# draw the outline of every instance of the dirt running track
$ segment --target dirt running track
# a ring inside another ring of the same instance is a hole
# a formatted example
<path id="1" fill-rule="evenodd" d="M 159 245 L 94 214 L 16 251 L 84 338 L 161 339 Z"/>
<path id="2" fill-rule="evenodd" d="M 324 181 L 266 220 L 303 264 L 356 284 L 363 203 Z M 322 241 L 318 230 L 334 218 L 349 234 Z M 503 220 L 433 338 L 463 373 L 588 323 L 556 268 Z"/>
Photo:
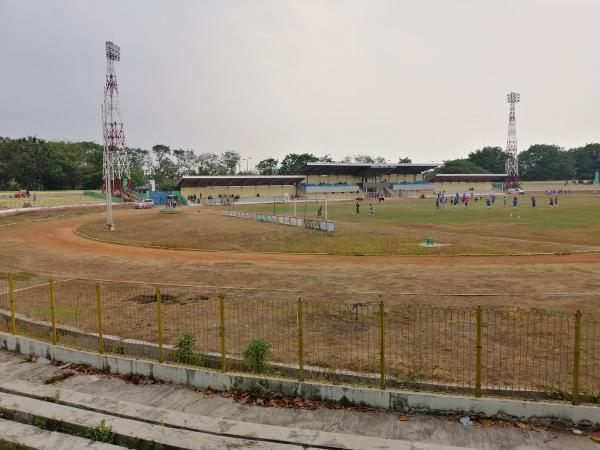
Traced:
<path id="1" fill-rule="evenodd" d="M 74 232 L 81 224 L 97 218 L 98 213 L 55 220 L 33 222 L 0 228 L 2 269 L 18 270 L 60 275 L 129 281 L 141 281 L 190 284 L 257 289 L 257 291 L 295 291 L 318 295 L 352 297 L 376 293 L 378 297 L 393 298 L 394 294 L 410 292 L 420 293 L 414 299 L 421 301 L 440 294 L 497 294 L 496 302 L 504 302 L 515 296 L 549 305 L 585 305 L 600 309 L 600 253 L 589 253 L 558 255 L 508 256 L 343 256 L 190 251 L 148 248 L 101 242 L 81 237 Z M 597 294 L 576 300 L 560 297 L 548 299 L 545 293 L 566 293 L 581 292 Z"/>

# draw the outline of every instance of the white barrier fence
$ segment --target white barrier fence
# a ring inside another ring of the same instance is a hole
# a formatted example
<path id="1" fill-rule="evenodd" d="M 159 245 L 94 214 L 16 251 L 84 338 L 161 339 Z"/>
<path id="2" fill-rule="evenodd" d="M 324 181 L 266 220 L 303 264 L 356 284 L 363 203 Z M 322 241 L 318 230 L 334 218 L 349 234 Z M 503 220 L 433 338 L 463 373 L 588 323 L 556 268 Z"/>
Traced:
<path id="1" fill-rule="evenodd" d="M 331 221 L 314 219 L 308 219 L 297 217 L 281 216 L 269 214 L 258 213 L 229 210 L 223 210 L 222 213 L 223 216 L 233 217 L 267 223 L 273 223 L 291 226 L 301 227 L 330 232 L 335 232 L 335 222 Z"/>

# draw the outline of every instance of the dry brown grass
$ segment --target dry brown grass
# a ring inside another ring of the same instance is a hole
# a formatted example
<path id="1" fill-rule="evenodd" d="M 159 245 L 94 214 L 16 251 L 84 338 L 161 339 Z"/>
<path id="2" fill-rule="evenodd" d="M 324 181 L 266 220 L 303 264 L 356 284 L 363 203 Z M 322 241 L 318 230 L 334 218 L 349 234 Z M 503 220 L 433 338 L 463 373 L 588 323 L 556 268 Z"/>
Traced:
<path id="1" fill-rule="evenodd" d="M 543 310 L 524 310 L 513 307 L 484 308 L 483 345 L 483 387 L 544 390 L 555 388 L 567 393 L 570 388 L 573 359 L 574 314 Z M 385 305 L 386 372 L 391 379 L 414 383 L 433 381 L 473 387 L 474 380 L 476 320 L 473 307 L 411 306 L 391 303 Z M 304 301 L 305 364 L 321 367 L 321 375 L 326 377 L 345 370 L 376 373 L 379 369 L 379 332 L 378 299 L 360 302 L 345 302 L 310 299 Z M 272 344 L 274 362 L 297 363 L 297 305 L 295 299 L 255 298 L 239 291 L 226 293 L 225 318 L 228 354 L 239 358 L 248 341 L 259 338 Z M 220 352 L 218 296 L 224 291 L 181 287 L 162 287 L 162 312 L 165 343 L 173 345 L 184 332 L 191 332 L 198 338 L 197 351 Z M 157 342 L 157 313 L 154 287 L 117 283 L 103 283 L 104 333 L 130 339 Z M 86 280 L 70 280 L 56 283 L 56 315 L 58 323 L 91 332 L 97 331 L 94 283 Z M 595 392 L 600 390 L 600 359 L 596 358 L 600 344 L 600 315 L 587 313 L 583 320 L 582 340 L 583 344 L 582 389 Z M 17 313 L 42 321 L 49 321 L 48 288 L 37 279 L 19 282 L 16 297 Z M 0 307 L 7 308 L 7 296 L 5 292 L 0 298 Z M 63 344 L 78 346 L 77 341 L 67 340 Z"/>
<path id="2" fill-rule="evenodd" d="M 219 208 L 187 209 L 175 216 L 159 214 L 159 210 L 138 211 L 123 215 L 115 233 L 105 233 L 103 220 L 84 224 L 78 231 L 85 235 L 110 241 L 173 248 L 186 248 L 210 250 L 343 254 L 379 254 L 402 255 L 504 254 L 538 252 L 557 252 L 600 249 L 600 227 L 596 226 L 600 218 L 600 197 L 579 194 L 561 198 L 559 208 L 552 208 L 542 203 L 534 210 L 526 203 L 529 199 L 521 199 L 524 204 L 515 210 L 497 205 L 489 210 L 484 205 L 435 210 L 431 200 L 395 200 L 377 206 L 375 216 L 353 214 L 353 203 L 341 202 L 329 204 L 329 217 L 336 221 L 336 233 L 329 233 L 221 216 Z M 255 205 L 235 208 L 251 211 L 273 213 L 273 207 L 268 205 Z M 433 248 L 418 246 L 430 235 L 435 241 L 449 245 Z M 290 205 L 278 205 L 275 209 L 278 214 L 293 215 Z M 312 204 L 307 217 L 314 215 Z M 297 211 L 301 217 L 304 211 Z"/>

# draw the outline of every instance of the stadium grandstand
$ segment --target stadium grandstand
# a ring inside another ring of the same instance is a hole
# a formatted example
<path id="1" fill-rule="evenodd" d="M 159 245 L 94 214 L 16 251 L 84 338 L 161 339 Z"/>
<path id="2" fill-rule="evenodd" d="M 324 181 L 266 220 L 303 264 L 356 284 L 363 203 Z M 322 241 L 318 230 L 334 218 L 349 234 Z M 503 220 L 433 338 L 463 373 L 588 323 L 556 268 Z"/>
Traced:
<path id="1" fill-rule="evenodd" d="M 193 202 L 209 204 L 246 203 L 281 201 L 293 198 L 304 198 L 327 197 L 331 199 L 351 199 L 359 197 L 396 197 L 433 195 L 434 186 L 424 180 L 424 173 L 435 168 L 437 164 L 368 164 L 346 163 L 318 163 L 306 163 L 292 175 L 274 175 L 270 176 L 250 175 L 208 176 L 184 176 L 177 184 L 182 196 Z"/>
<path id="2" fill-rule="evenodd" d="M 340 196 L 354 196 L 361 194 L 370 197 L 413 197 L 433 194 L 434 186 L 425 181 L 425 173 L 437 167 L 437 164 L 372 164 L 315 162 L 306 164 L 296 172 L 306 178 L 298 184 L 298 192 L 299 196 L 324 193 Z"/>
<path id="3" fill-rule="evenodd" d="M 298 175 L 230 175 L 228 176 L 184 176 L 178 181 L 177 186 L 182 196 L 193 203 L 212 204 L 253 203 L 284 201 L 297 196 L 297 186 L 305 177 Z"/>
<path id="4" fill-rule="evenodd" d="M 488 193 L 494 191 L 502 191 L 504 188 L 504 181 L 507 175 L 505 174 L 486 174 L 437 174 L 430 178 L 429 182 L 433 184 L 435 192 L 465 192 Z"/>

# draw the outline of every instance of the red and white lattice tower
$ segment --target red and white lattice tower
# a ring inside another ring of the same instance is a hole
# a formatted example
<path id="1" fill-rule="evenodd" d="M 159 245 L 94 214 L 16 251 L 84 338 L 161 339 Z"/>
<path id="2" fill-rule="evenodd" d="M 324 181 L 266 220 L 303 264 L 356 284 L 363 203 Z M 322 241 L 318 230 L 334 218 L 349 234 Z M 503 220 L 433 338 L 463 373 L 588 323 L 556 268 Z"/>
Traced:
<path id="1" fill-rule="evenodd" d="M 102 189 L 107 199 L 107 225 L 110 230 L 114 230 L 114 225 L 112 217 L 112 197 L 130 198 L 131 186 L 127 149 L 125 143 L 125 136 L 119 108 L 117 80 L 115 70 L 115 62 L 120 60 L 120 47 L 109 41 L 106 45 L 107 71 L 104 92 L 104 103 L 102 109 L 104 146 L 103 159 L 103 184 Z"/>
<path id="2" fill-rule="evenodd" d="M 511 91 L 507 96 L 507 101 L 510 105 L 507 145 L 506 151 L 505 170 L 506 174 L 505 185 L 505 189 L 514 188 L 518 188 L 520 184 L 518 164 L 518 156 L 516 130 L 516 125 L 515 104 L 520 101 L 520 94 Z"/>

